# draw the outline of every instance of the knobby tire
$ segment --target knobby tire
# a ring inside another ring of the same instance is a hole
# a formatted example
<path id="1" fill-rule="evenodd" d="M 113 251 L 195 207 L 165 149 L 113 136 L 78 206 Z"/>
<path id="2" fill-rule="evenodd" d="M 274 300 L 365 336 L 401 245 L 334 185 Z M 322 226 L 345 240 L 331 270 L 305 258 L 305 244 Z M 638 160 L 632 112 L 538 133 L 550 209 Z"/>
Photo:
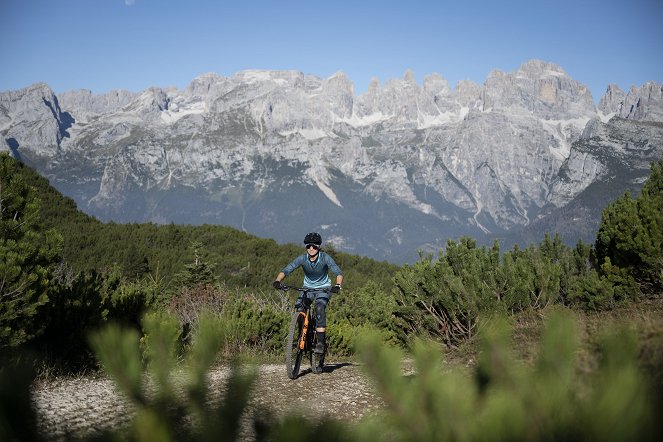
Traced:
<path id="1" fill-rule="evenodd" d="M 296 379 L 299 373 L 304 350 L 299 349 L 299 342 L 304 320 L 304 316 L 299 312 L 295 312 L 292 317 L 285 349 L 286 357 L 286 368 L 289 379 Z"/>

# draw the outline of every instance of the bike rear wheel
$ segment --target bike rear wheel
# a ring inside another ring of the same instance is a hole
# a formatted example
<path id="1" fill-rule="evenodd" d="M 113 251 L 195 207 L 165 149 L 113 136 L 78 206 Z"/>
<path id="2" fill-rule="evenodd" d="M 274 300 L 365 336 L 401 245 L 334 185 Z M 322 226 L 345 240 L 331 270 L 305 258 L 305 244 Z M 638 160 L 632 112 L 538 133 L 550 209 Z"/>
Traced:
<path id="1" fill-rule="evenodd" d="M 299 312 L 295 312 L 292 317 L 285 347 L 286 359 L 286 368 L 289 379 L 296 379 L 299 373 L 304 350 L 299 348 L 299 344 L 305 317 L 303 313 Z"/>

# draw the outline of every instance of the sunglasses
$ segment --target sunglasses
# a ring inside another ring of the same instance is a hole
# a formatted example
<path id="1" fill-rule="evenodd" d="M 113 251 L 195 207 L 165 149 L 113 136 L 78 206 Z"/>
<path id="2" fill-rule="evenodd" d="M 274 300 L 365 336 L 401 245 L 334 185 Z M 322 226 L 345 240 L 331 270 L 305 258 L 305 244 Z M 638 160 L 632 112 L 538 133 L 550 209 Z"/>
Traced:
<path id="1" fill-rule="evenodd" d="M 306 249 L 312 248 L 316 250 L 317 250 L 321 247 L 319 245 L 313 244 L 306 244 Z"/>

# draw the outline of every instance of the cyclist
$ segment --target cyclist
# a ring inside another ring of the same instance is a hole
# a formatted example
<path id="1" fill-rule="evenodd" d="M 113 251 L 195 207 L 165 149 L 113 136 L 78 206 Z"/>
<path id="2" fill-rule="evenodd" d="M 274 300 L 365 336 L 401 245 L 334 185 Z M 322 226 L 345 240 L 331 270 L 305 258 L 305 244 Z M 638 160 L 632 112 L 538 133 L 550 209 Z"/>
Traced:
<path id="1" fill-rule="evenodd" d="M 340 291 L 343 280 L 342 271 L 331 256 L 321 250 L 322 239 L 320 233 L 312 232 L 305 235 L 304 242 L 307 253 L 298 256 L 278 274 L 273 284 L 274 288 L 280 289 L 282 280 L 300 266 L 304 271 L 304 280 L 303 287 L 312 289 L 304 293 L 310 298 L 313 297 L 316 322 L 316 328 L 317 342 L 314 352 L 323 355 L 325 346 L 326 322 L 326 308 L 332 294 Z M 336 284 L 331 288 L 331 281 L 328 273 L 330 269 L 336 276 Z M 297 300 L 296 307 L 301 310 L 303 304 L 301 297 Z"/>

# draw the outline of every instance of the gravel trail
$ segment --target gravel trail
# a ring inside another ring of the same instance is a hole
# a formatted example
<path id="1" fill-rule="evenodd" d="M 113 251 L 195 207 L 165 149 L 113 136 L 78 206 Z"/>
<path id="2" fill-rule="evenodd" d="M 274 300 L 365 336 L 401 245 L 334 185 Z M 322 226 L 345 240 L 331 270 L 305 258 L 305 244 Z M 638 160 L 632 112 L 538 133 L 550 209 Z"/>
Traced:
<path id="1" fill-rule="evenodd" d="M 258 366 L 258 376 L 251 399 L 250 408 L 268 408 L 278 416 L 294 413 L 314 418 L 325 415 L 344 420 L 355 420 L 384 406 L 383 402 L 375 393 L 360 366 L 352 363 L 327 363 L 324 374 L 315 375 L 305 368 L 296 380 L 288 379 L 283 363 Z M 126 427 L 130 422 L 135 410 L 128 400 L 121 395 L 113 382 L 104 378 L 78 378 L 74 379 L 61 379 L 39 384 L 33 388 L 32 396 L 38 415 L 39 428 L 49 439 L 62 440 L 98 434 L 106 430 Z M 222 397 L 226 379 L 230 373 L 230 368 L 220 367 L 209 372 L 211 400 Z"/>

